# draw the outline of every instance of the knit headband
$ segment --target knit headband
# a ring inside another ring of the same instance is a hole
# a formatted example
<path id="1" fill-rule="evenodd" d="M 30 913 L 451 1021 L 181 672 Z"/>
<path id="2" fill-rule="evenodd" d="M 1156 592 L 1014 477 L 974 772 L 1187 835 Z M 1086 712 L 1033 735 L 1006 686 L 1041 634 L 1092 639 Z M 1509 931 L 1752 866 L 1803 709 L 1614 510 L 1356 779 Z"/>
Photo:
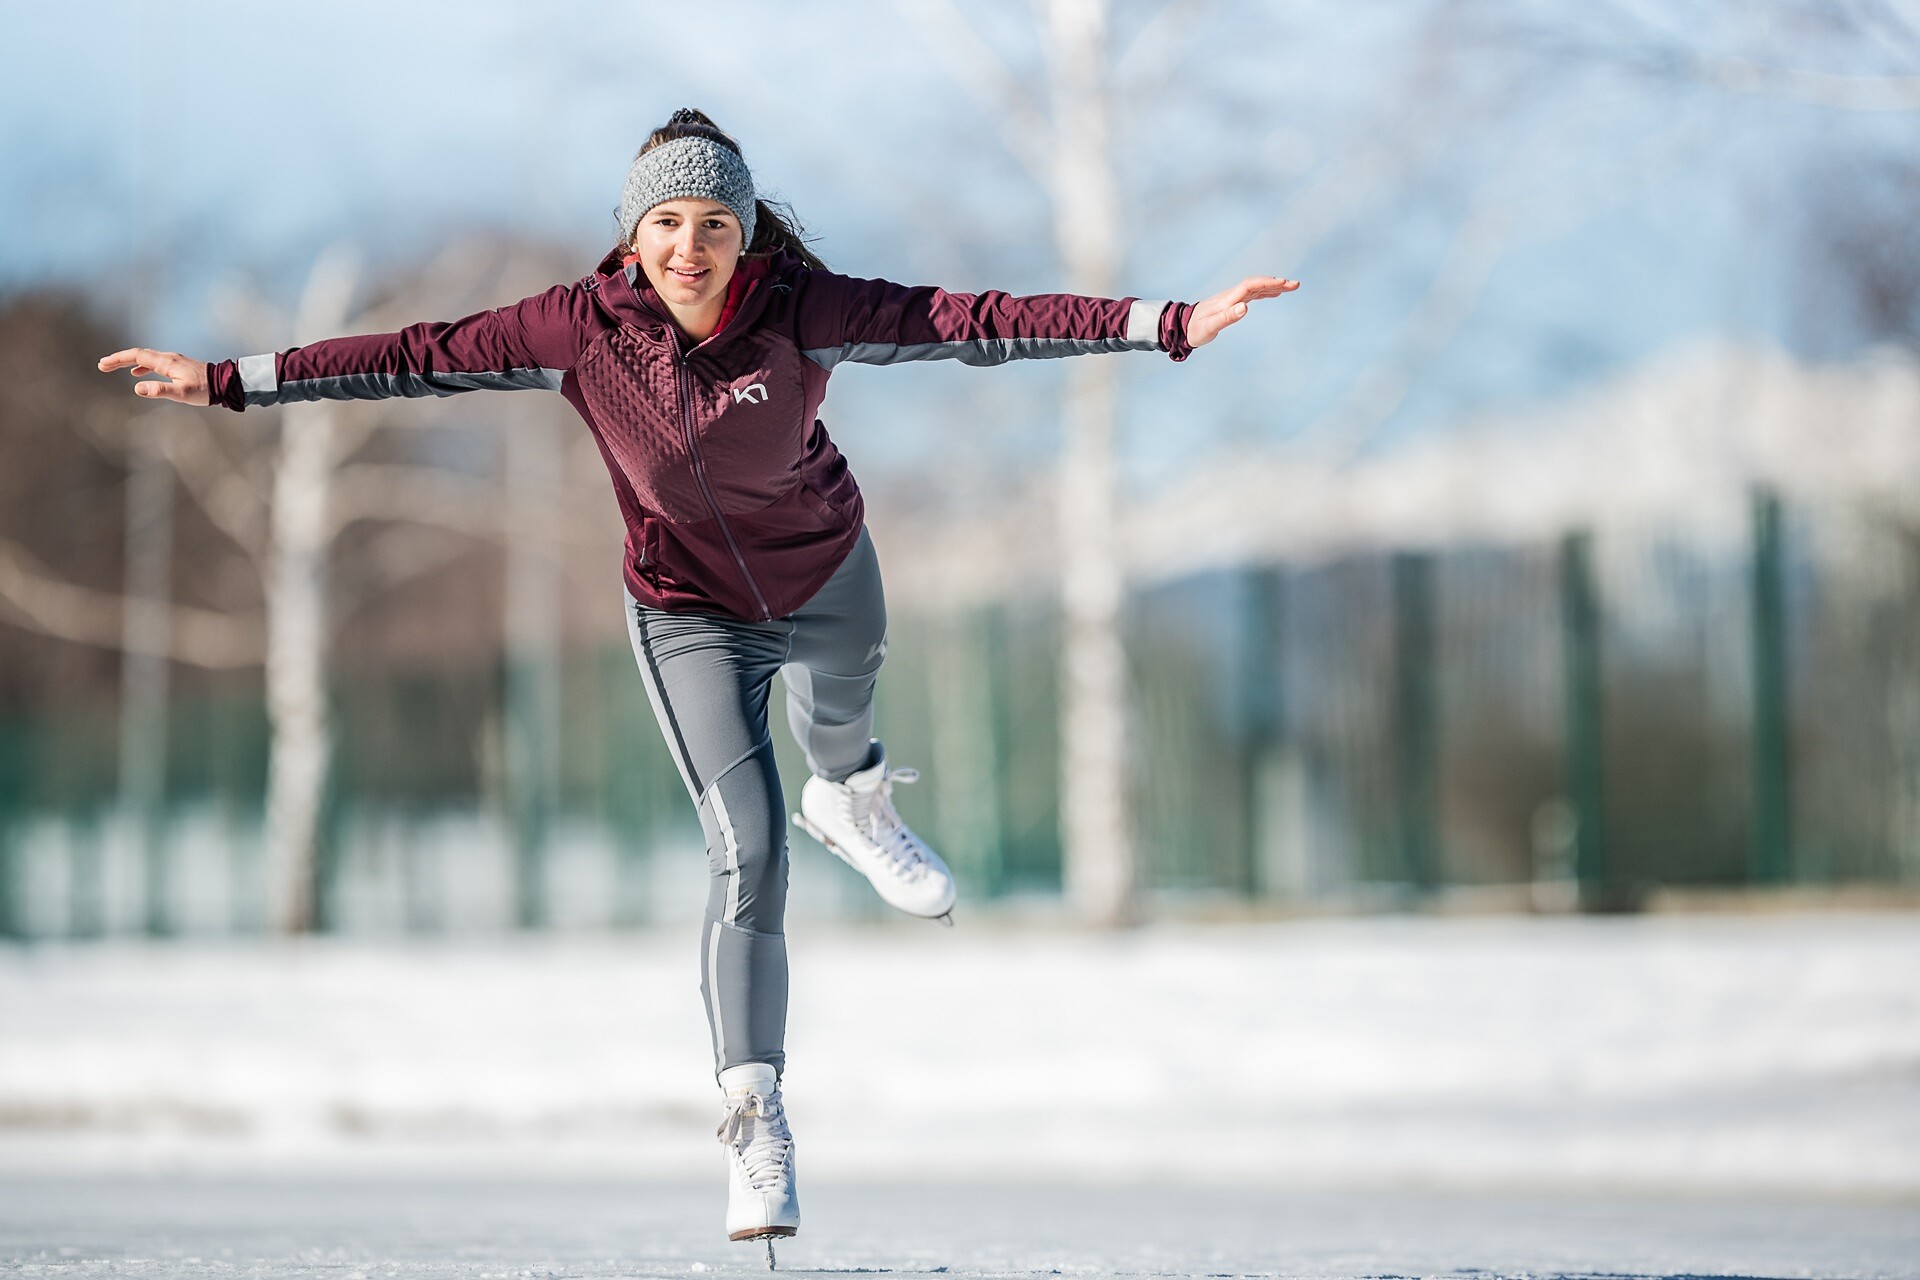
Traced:
<path id="1" fill-rule="evenodd" d="M 725 205 L 740 220 L 743 250 L 752 244 L 755 227 L 755 191 L 752 176 L 743 158 L 731 149 L 704 137 L 684 137 L 661 144 L 636 158 L 628 173 L 619 215 L 622 243 L 631 243 L 637 225 L 649 210 L 666 201 L 683 198 L 707 199 Z"/>

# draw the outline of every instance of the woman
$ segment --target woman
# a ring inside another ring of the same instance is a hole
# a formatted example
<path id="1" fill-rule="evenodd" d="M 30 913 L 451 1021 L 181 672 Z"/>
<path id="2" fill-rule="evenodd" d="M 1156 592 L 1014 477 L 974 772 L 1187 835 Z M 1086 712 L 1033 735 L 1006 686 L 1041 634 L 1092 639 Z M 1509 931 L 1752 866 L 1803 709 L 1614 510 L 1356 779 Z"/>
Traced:
<path id="1" fill-rule="evenodd" d="M 788 973 L 782 928 L 787 868 L 782 797 L 766 720 L 770 680 L 785 671 L 788 721 L 811 769 L 794 820 L 866 876 L 889 904 L 918 917 L 946 918 L 955 898 L 948 867 L 899 820 L 890 787 L 916 775 L 890 765 L 872 730 L 874 682 L 887 650 L 883 591 L 856 481 L 815 415 L 836 365 L 950 358 L 975 364 L 1125 350 L 1165 350 L 1177 361 L 1246 314 L 1249 302 L 1297 288 L 1293 281 L 1255 277 L 1200 304 L 986 293 L 974 297 L 829 273 L 782 214 L 761 201 L 737 144 L 702 113 L 684 108 L 651 135 L 626 176 L 618 247 L 582 281 L 468 318 L 210 364 L 140 348 L 101 359 L 100 370 L 132 369 L 137 395 L 235 409 L 307 399 L 442 395 L 477 389 L 553 389 L 575 406 L 601 447 L 627 527 L 624 572 L 628 627 L 649 699 L 703 824 L 712 878 L 701 949 L 702 983 L 724 1104 L 720 1136 L 731 1154 L 727 1230 L 732 1240 L 792 1235 L 798 1227 L 791 1138 L 780 1099 Z"/>

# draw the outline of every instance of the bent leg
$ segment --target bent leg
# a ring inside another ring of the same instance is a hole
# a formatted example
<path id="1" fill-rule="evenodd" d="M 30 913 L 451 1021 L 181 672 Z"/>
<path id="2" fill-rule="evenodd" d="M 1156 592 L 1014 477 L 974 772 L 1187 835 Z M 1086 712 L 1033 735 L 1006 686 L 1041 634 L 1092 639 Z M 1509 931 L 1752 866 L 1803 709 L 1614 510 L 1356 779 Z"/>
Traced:
<path id="1" fill-rule="evenodd" d="M 790 730 L 805 754 L 812 773 L 838 783 L 872 762 L 873 697 L 876 680 L 886 654 L 886 608 L 878 562 L 870 536 L 864 530 L 854 549 L 826 585 L 793 615 L 789 663 L 781 670 L 788 689 L 787 712 Z"/>
<path id="2" fill-rule="evenodd" d="M 789 629 L 785 623 L 755 624 L 711 615 L 666 613 L 627 600 L 630 636 L 656 718 L 700 816 L 710 866 L 709 896 L 701 943 L 701 987 L 713 1037 L 716 1071 L 749 1063 L 766 1063 L 782 1071 L 788 983 L 783 921 L 788 876 L 784 804 L 766 723 L 770 681 L 787 651 Z"/>

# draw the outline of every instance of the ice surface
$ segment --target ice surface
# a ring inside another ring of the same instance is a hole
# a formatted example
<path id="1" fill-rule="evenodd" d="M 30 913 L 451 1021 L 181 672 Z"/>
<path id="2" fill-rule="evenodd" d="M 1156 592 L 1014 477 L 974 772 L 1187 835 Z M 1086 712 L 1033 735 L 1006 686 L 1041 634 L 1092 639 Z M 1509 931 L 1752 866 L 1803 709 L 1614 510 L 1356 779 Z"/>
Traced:
<path id="1" fill-rule="evenodd" d="M 1278 1189 L 1433 1187 L 1534 1192 L 1920 1198 L 1920 916 L 1891 913 L 1738 917 L 1371 919 L 1084 934 L 965 922 L 959 927 L 795 928 L 787 1096 L 803 1170 L 817 1183 L 1254 1185 Z M 691 930 L 618 937 L 380 944 L 332 941 L 48 946 L 0 951 L 0 1171 L 496 1172 L 518 1176 L 714 1179 L 716 1106 Z"/>
<path id="2" fill-rule="evenodd" d="M 830 1186 L 803 1192 L 803 1233 L 779 1247 L 783 1273 L 977 1277 L 1123 1276 L 1237 1280 L 1242 1277 L 1459 1277 L 1466 1280 L 1565 1277 L 1845 1277 L 1862 1280 L 1920 1277 L 1920 1210 L 1891 1207 L 1456 1196 L 1431 1193 L 1236 1193 L 1196 1190 Z M 365 1280 L 387 1277 L 627 1277 L 764 1276 L 761 1246 L 723 1240 L 721 1190 L 614 1181 L 457 1180 L 435 1176 L 402 1180 L 49 1178 L 0 1182 L 0 1273 L 64 1277 L 270 1276 Z"/>

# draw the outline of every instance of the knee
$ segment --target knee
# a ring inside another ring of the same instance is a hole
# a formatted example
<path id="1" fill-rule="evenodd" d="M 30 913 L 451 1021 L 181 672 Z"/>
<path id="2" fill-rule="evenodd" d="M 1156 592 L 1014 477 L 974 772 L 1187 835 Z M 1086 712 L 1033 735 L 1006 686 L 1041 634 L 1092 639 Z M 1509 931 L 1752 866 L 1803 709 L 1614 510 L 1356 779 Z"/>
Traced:
<path id="1" fill-rule="evenodd" d="M 788 884 L 788 857 L 784 834 L 776 832 L 769 838 L 764 836 L 746 840 L 719 856 L 709 851 L 710 881 L 709 911 L 715 918 L 731 925 L 773 935 L 783 932 L 784 907 Z"/>
<path id="2" fill-rule="evenodd" d="M 769 741 L 714 780 L 699 805 L 706 838 L 710 875 L 735 878 L 731 896 L 740 904 L 783 901 L 786 881 L 787 850 L 783 801 Z"/>
<path id="3" fill-rule="evenodd" d="M 715 797 L 715 802 L 702 807 L 710 872 L 715 876 L 738 872 L 746 881 L 756 881 L 783 869 L 786 857 L 785 832 L 778 806 L 756 805 L 738 806 L 728 803 L 725 797 Z"/>
<path id="4" fill-rule="evenodd" d="M 736 874 L 740 877 L 742 894 L 763 894 L 776 886 L 785 888 L 788 870 L 788 849 L 783 830 L 768 833 L 750 845 L 742 845 L 736 853 Z"/>

